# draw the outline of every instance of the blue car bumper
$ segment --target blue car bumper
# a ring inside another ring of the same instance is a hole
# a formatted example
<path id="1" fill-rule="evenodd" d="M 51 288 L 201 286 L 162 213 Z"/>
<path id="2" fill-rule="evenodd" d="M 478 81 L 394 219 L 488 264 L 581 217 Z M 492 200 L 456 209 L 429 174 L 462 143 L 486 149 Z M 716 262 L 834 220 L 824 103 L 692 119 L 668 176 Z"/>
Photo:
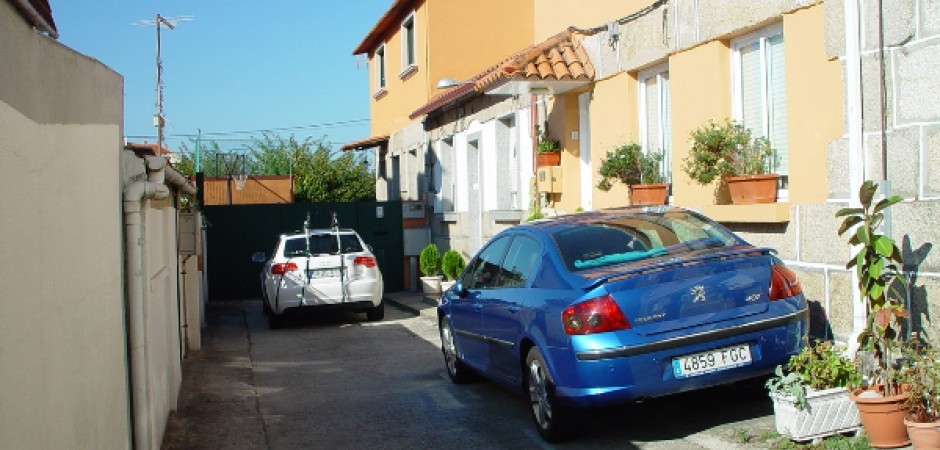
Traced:
<path id="1" fill-rule="evenodd" d="M 572 341 L 573 347 L 548 349 L 555 364 L 556 397 L 561 401 L 572 406 L 584 407 L 631 402 L 639 399 L 661 396 L 728 383 L 772 373 L 776 365 L 785 364 L 791 355 L 797 353 L 805 346 L 808 332 L 808 313 L 803 302 L 803 309 L 789 311 L 776 316 L 733 326 L 686 332 L 622 346 L 599 346 L 597 339 L 602 336 L 580 336 Z M 748 345 L 751 358 L 747 364 L 688 377 L 677 377 L 672 363 L 676 358 L 696 353 L 742 345 Z"/>

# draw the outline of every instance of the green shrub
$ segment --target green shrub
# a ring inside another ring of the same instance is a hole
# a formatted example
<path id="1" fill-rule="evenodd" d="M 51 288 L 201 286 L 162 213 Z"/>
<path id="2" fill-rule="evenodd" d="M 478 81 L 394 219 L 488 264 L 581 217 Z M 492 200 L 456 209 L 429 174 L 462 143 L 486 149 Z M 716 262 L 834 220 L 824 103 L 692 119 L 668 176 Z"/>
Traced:
<path id="1" fill-rule="evenodd" d="M 420 269 L 423 275 L 427 277 L 436 276 L 440 270 L 441 258 L 438 248 L 434 243 L 430 243 L 420 252 L 419 261 Z"/>
<path id="2" fill-rule="evenodd" d="M 455 250 L 449 250 L 444 253 L 442 263 L 442 271 L 449 281 L 456 280 L 464 270 L 465 264 L 463 257 Z"/>

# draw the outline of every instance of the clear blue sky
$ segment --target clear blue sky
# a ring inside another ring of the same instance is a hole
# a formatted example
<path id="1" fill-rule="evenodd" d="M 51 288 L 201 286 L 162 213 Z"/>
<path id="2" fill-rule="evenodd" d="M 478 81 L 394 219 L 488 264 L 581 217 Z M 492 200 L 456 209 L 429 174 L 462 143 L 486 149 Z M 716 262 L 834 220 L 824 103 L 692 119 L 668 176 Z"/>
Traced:
<path id="1" fill-rule="evenodd" d="M 245 0 L 132 0 L 50 0 L 61 44 L 97 59 L 124 77 L 124 129 L 129 141 L 156 142 L 156 130 L 151 120 L 156 111 L 156 31 L 154 26 L 131 25 L 142 20 L 153 20 L 158 13 L 165 17 L 192 16 L 194 20 L 179 22 L 175 30 L 161 30 L 167 147 L 175 151 L 201 128 L 204 138 L 217 138 L 224 149 L 239 149 L 255 134 L 236 132 L 296 128 L 277 132 L 286 137 L 293 134 L 299 138 L 324 136 L 337 147 L 344 143 L 369 137 L 368 113 L 369 95 L 366 60 L 351 53 L 390 5 L 393 0 L 362 0 L 346 1 L 300 0 L 251 1 Z"/>

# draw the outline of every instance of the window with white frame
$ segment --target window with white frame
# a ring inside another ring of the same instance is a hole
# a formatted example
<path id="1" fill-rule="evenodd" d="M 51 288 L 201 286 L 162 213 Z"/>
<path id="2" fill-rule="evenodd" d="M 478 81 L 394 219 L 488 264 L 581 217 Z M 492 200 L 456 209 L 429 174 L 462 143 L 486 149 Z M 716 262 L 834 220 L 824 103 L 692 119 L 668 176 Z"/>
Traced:
<path id="1" fill-rule="evenodd" d="M 403 21 L 401 26 L 402 52 L 402 73 L 405 74 L 416 65 L 415 36 L 415 20 L 414 13 L 412 13 Z"/>
<path id="2" fill-rule="evenodd" d="M 672 162 L 671 147 L 671 118 L 669 73 L 667 65 L 662 65 L 640 73 L 638 77 L 640 133 L 640 145 L 644 151 L 657 151 L 662 154 L 661 173 L 667 183 L 671 181 L 671 166 Z"/>
<path id="3" fill-rule="evenodd" d="M 781 188 L 786 189 L 788 185 L 788 142 L 784 42 L 782 26 L 777 25 L 732 41 L 733 57 L 733 88 L 734 118 L 752 131 L 754 135 L 768 138 L 775 152 L 776 161 L 772 166 L 772 172 L 781 175 Z M 786 191 L 780 193 L 785 196 Z"/>
<path id="4" fill-rule="evenodd" d="M 386 87 L 387 80 L 386 77 L 386 68 L 385 47 L 384 43 L 377 48 L 373 61 L 375 62 L 376 91 L 379 92 L 383 91 Z"/>

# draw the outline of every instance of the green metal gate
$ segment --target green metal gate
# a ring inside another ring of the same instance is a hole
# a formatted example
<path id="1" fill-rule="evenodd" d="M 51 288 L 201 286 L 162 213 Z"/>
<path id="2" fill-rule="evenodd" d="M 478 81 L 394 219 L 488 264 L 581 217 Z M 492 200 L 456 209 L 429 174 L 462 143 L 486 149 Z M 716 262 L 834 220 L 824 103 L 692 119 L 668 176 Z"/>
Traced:
<path id="1" fill-rule="evenodd" d="M 280 234 L 300 231 L 309 211 L 312 228 L 329 228 L 335 211 L 341 228 L 354 228 L 374 251 L 383 275 L 385 292 L 394 292 L 403 290 L 403 262 L 404 258 L 401 201 L 386 202 L 324 203 L 206 206 L 204 213 L 207 221 L 205 267 L 208 283 L 208 300 L 235 300 L 260 298 L 260 264 L 251 262 L 252 254 L 259 251 L 271 256 Z"/>

